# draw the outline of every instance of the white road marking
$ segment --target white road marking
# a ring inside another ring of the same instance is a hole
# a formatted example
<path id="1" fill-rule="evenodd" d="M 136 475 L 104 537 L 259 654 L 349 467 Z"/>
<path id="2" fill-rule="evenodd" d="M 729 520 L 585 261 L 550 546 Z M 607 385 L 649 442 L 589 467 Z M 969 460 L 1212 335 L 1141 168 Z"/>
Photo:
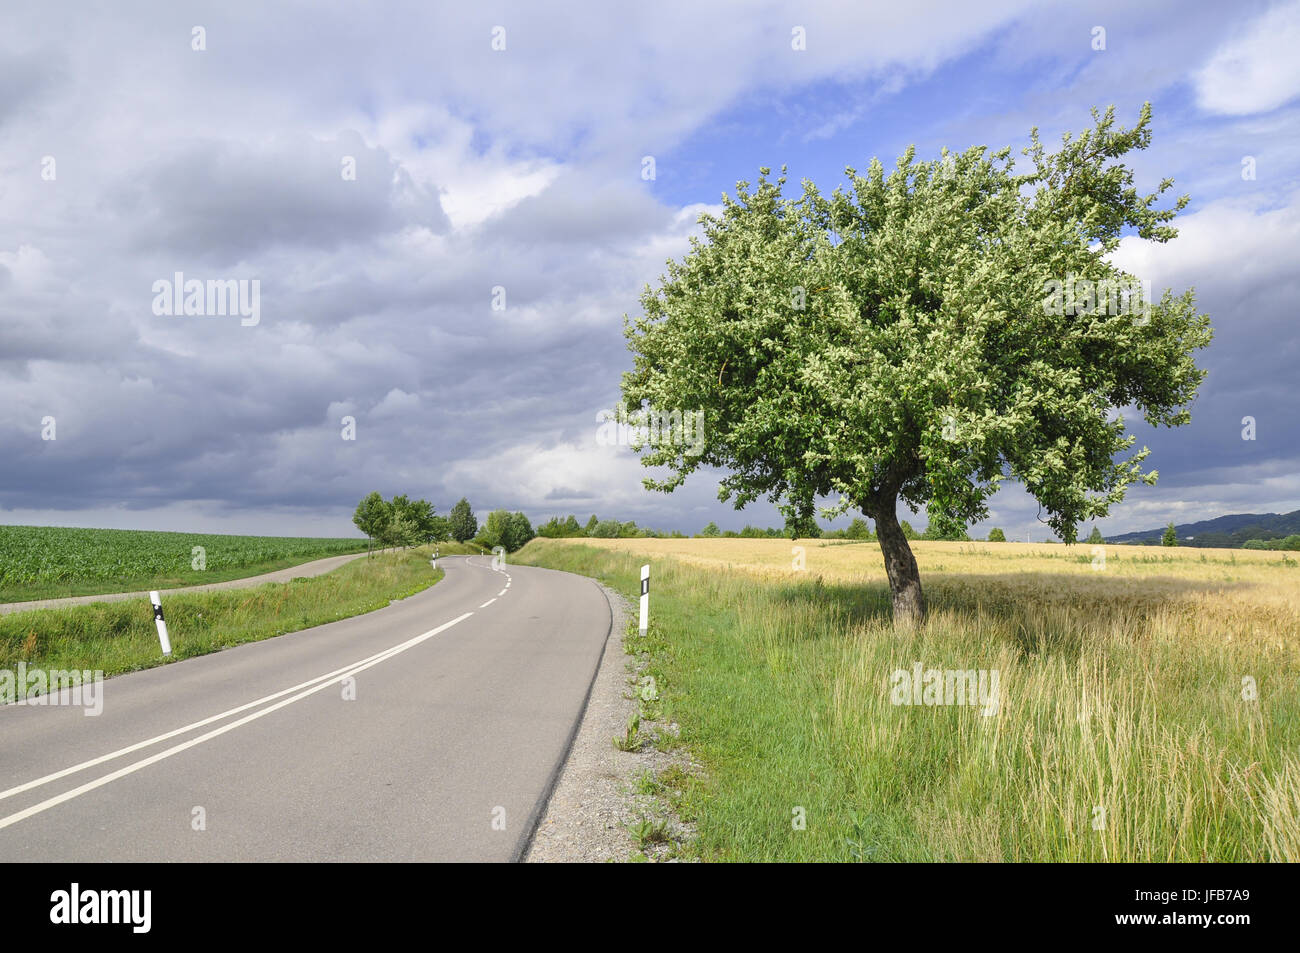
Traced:
<path id="1" fill-rule="evenodd" d="M 0 800 L 20 793 L 161 742 L 274 700 L 322 681 L 342 674 L 356 665 L 387 655 L 392 649 L 387 649 L 359 662 L 355 662 L 334 671 L 253 701 L 104 755 L 0 792 Z"/>
<path id="2" fill-rule="evenodd" d="M 489 600 L 483 604 L 479 607 L 480 609 L 485 608 L 497 600 L 495 596 L 494 598 Z"/>
<path id="3" fill-rule="evenodd" d="M 501 590 L 498 594 L 498 598 L 502 596 L 506 593 L 508 587 L 506 587 Z"/>
<path id="4" fill-rule="evenodd" d="M 328 687 L 407 650 L 472 616 L 472 611 L 461 616 L 398 645 L 345 668 L 302 684 L 321 683 L 231 723 L 179 744 L 21 811 L 0 819 L 0 830 L 151 765 L 262 717 Z M 300 685 L 179 730 L 150 740 L 5 792 L 0 797 L 7 796 L 112 758 L 174 735 L 293 691 Z"/>

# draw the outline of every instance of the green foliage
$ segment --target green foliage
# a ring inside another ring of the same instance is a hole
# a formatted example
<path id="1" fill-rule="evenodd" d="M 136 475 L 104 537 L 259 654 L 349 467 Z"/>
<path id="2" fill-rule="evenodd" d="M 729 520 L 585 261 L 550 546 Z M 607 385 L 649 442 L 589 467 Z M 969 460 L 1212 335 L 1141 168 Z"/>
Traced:
<path id="1" fill-rule="evenodd" d="M 512 514 L 505 509 L 498 509 L 490 512 L 473 541 L 477 544 L 488 549 L 498 546 L 505 546 L 506 542 L 508 525 Z"/>
<path id="2" fill-rule="evenodd" d="M 988 542 L 1006 542 L 1006 537 L 1004 532 L 1001 528 L 993 527 L 988 534 Z"/>
<path id="3" fill-rule="evenodd" d="M 711 520 L 703 529 L 700 533 L 699 536 L 706 538 L 715 538 L 721 535 L 720 531 L 716 523 Z"/>
<path id="4" fill-rule="evenodd" d="M 619 750 L 627 752 L 635 751 L 640 749 L 644 740 L 640 732 L 641 717 L 638 710 L 630 716 L 623 736 L 614 736 L 613 741 L 614 746 Z"/>
<path id="5" fill-rule="evenodd" d="M 1293 534 L 1280 539 L 1254 539 L 1248 540 L 1243 544 L 1243 548 L 1256 550 L 1291 551 L 1300 551 L 1300 534 Z"/>
<path id="6" fill-rule="evenodd" d="M 619 538 L 621 526 L 616 520 L 609 519 L 599 521 L 595 526 L 589 535 L 595 538 Z"/>
<path id="7" fill-rule="evenodd" d="M 910 147 L 889 173 L 877 159 L 827 198 L 809 180 L 795 199 L 782 194 L 786 179 L 762 168 L 756 187 L 741 181 L 718 215 L 701 215 L 703 237 L 642 298 L 643 314 L 624 325 L 635 366 L 623 376 L 623 400 L 630 409 L 671 408 L 703 412 L 702 443 L 649 445 L 641 453 L 643 465 L 669 469 L 667 478 L 643 480 L 649 489 L 672 491 L 699 468 L 725 470 L 718 494 L 740 508 L 764 496 L 775 502 L 801 535 L 818 499 L 840 498 L 826 516 L 854 509 L 878 519 L 902 501 L 962 527 L 987 516 L 987 501 L 1007 477 L 1019 481 L 1042 506 L 1056 535 L 1072 543 L 1078 523 L 1105 516 L 1134 481 L 1155 482 L 1117 410 L 1134 406 L 1149 425 L 1181 426 L 1204 374 L 1192 357 L 1212 339 L 1208 318 L 1195 310 L 1193 292 L 1164 292 L 1145 315 L 1050 306 L 1049 282 L 1076 279 L 1130 287 L 1141 283 L 1108 260 L 1126 233 L 1160 244 L 1177 235 L 1169 223 L 1189 199 L 1156 205 L 1173 181 L 1165 178 L 1152 194 L 1138 194 L 1124 156 L 1151 143 L 1149 103 L 1132 129 L 1116 128 L 1113 108 L 1094 115 L 1094 126 L 1049 154 L 1033 131 L 1026 171 L 1016 171 L 1009 146 L 992 153 L 983 145 L 920 162 Z"/>
<path id="8" fill-rule="evenodd" d="M 411 500 L 406 494 L 396 495 L 389 501 L 384 501 L 379 493 L 373 491 L 359 503 L 353 518 L 354 524 L 373 540 L 385 546 L 410 546 L 450 539 L 450 529 L 448 521 L 436 515 L 433 505 L 425 499 Z"/>
<path id="9" fill-rule="evenodd" d="M 513 552 L 519 549 L 535 536 L 534 531 L 524 512 L 516 512 L 508 516 L 502 542 L 508 552 Z"/>
<path id="10" fill-rule="evenodd" d="M 910 541 L 919 539 L 920 537 L 908 521 L 902 520 L 900 523 L 900 527 L 906 539 Z"/>
<path id="11" fill-rule="evenodd" d="M 596 514 L 592 514 L 584 527 L 584 534 L 589 537 L 594 535 L 595 529 L 599 522 Z"/>
<path id="12" fill-rule="evenodd" d="M 784 535 L 791 539 L 806 538 L 818 538 L 822 535 L 822 531 L 815 521 L 813 511 L 811 507 L 798 509 L 786 516 Z"/>
<path id="13" fill-rule="evenodd" d="M 371 540 L 383 542 L 390 530 L 393 515 L 391 507 L 377 491 L 369 494 L 359 502 L 353 517 L 354 525 Z"/>
<path id="14" fill-rule="evenodd" d="M 1162 545 L 1168 547 L 1176 547 L 1178 543 L 1175 525 L 1171 521 L 1168 525 L 1162 536 Z"/>
<path id="15" fill-rule="evenodd" d="M 844 533 L 844 538 L 848 539 L 863 540 L 869 540 L 873 538 L 869 525 L 863 518 L 854 518 Z"/>
<path id="16" fill-rule="evenodd" d="M 410 546 L 449 539 L 447 521 L 436 516 L 433 505 L 425 499 L 411 500 L 404 494 L 393 498 L 388 504 L 391 518 L 382 536 L 386 544 L 396 546 Z"/>
<path id="17" fill-rule="evenodd" d="M 1096 545 L 1104 544 L 1105 541 L 1098 527 L 1094 526 L 1087 540 L 1087 544 Z"/>
<path id="18" fill-rule="evenodd" d="M 938 519 L 932 519 L 921 538 L 925 540 L 952 541 L 969 541 L 970 537 L 961 526 L 945 525 L 943 521 Z"/>
<path id="19" fill-rule="evenodd" d="M 452 538 L 459 542 L 464 542 L 475 537 L 478 531 L 478 523 L 467 499 L 463 497 L 451 509 L 449 518 L 450 530 Z"/>
<path id="20" fill-rule="evenodd" d="M 439 516 L 435 514 L 430 519 L 428 525 L 428 534 L 431 542 L 445 542 L 452 539 L 450 527 L 450 521 L 445 517 Z"/>

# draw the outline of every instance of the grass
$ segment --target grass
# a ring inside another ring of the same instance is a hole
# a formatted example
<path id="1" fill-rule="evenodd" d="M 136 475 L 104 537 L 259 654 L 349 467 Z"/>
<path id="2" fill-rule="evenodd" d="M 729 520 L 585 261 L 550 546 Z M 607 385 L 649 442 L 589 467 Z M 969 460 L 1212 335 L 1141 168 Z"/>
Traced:
<path id="1" fill-rule="evenodd" d="M 356 560 L 324 575 L 245 589 L 176 594 L 165 600 L 164 607 L 175 661 L 373 611 L 427 588 L 442 578 L 444 572 L 429 565 L 430 546 Z M 0 616 L 0 669 L 14 669 L 21 660 L 30 668 L 103 671 L 108 676 L 163 664 L 152 609 L 146 600 L 103 603 L 29 611 Z"/>
<path id="2" fill-rule="evenodd" d="M 681 724 L 681 740 L 706 767 L 706 778 L 687 780 L 684 795 L 700 833 L 692 849 L 707 860 L 1048 861 L 1298 861 L 1300 845 L 1300 571 L 1267 552 L 1106 547 L 1105 569 L 1094 569 L 1092 547 L 915 542 L 932 614 L 926 625 L 909 634 L 893 630 L 878 546 L 828 546 L 817 540 L 630 540 L 535 540 L 514 561 L 594 575 L 633 598 L 639 591 L 639 565 L 652 562 L 651 628 L 645 639 L 629 638 L 629 650 L 647 652 L 666 718 Z M 892 705 L 891 674 L 919 662 L 927 668 L 998 670 L 1001 696 L 994 716 L 963 706 Z M 804 546 L 806 571 L 792 570 L 791 547 Z M 803 807 L 805 830 L 791 823 Z"/>
<path id="3" fill-rule="evenodd" d="M 0 525 L 0 602 L 16 602 L 71 596 L 170 588 L 216 582 L 262 574 L 325 557 L 366 551 L 366 540 L 352 538 L 271 537 Z M 201 561 L 194 547 L 202 547 Z"/>

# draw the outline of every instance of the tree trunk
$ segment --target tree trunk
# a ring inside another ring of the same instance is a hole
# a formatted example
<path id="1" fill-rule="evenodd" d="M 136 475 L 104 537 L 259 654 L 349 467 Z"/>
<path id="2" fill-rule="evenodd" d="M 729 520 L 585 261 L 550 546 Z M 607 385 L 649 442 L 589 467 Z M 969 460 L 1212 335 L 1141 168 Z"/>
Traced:
<path id="1" fill-rule="evenodd" d="M 896 499 L 891 498 L 877 506 L 874 515 L 879 540 L 891 589 L 894 621 L 896 627 L 913 628 L 925 620 L 926 608 L 916 561 L 896 516 Z"/>

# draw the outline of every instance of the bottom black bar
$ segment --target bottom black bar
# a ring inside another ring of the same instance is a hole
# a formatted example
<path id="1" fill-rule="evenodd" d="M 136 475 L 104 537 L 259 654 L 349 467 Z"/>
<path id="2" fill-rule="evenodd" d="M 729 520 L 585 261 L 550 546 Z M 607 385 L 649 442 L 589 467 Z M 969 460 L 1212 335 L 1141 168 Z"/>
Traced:
<path id="1" fill-rule="evenodd" d="M 814 871 L 794 866 L 679 865 L 672 874 L 614 873 L 603 866 L 448 869 L 425 865 L 6 865 L 6 930 L 27 940 L 77 933 L 79 940 L 112 939 L 129 942 L 192 937 L 246 939 L 249 935 L 338 938 L 341 933 L 374 931 L 380 936 L 407 920 L 459 919 L 477 907 L 542 918 L 552 929 L 585 928 L 632 915 L 629 905 L 675 919 L 674 911 L 727 926 L 733 934 L 765 929 L 773 917 L 792 916 L 809 937 L 838 924 L 868 938 L 904 924 L 917 936 L 1026 936 L 1171 938 L 1179 943 L 1225 943 L 1276 934 L 1295 922 L 1296 871 L 1286 866 L 1077 865 L 825 865 Z"/>

